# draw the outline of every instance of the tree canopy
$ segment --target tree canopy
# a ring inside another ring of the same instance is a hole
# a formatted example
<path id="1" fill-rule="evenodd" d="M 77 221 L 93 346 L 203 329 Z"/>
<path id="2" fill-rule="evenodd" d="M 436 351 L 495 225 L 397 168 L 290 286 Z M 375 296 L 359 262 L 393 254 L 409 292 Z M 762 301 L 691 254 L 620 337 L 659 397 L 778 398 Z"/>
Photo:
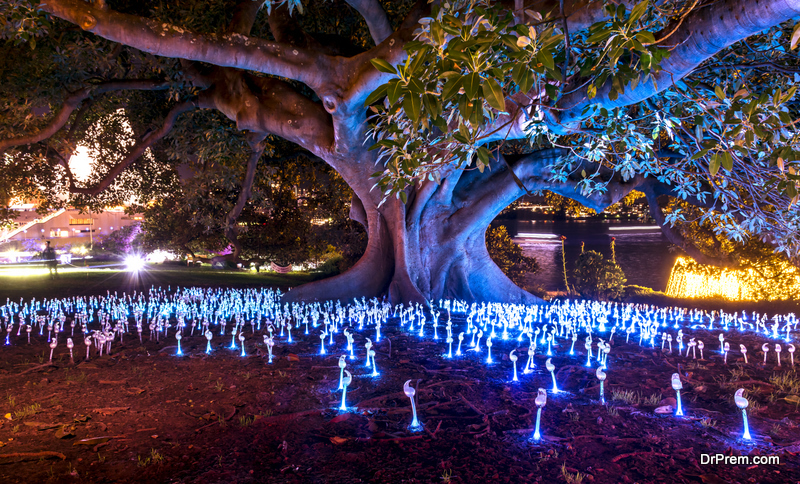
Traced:
<path id="1" fill-rule="evenodd" d="M 230 167 L 228 189 L 238 190 L 238 198 L 218 207 L 227 238 L 237 241 L 239 217 L 259 201 L 253 183 L 264 171 L 263 157 L 279 162 L 300 152 L 328 163 L 352 190 L 351 217 L 366 227 L 370 242 L 360 263 L 334 281 L 292 290 L 292 297 L 343 297 L 382 293 L 407 301 L 453 296 L 471 299 L 531 300 L 501 274 L 486 252 L 483 234 L 494 216 L 523 194 L 548 190 L 600 211 L 636 190 L 645 194 L 654 216 L 671 239 L 694 256 L 702 256 L 671 225 L 698 222 L 731 240 L 761 239 L 796 260 L 800 249 L 800 212 L 797 208 L 800 161 L 796 128 L 798 59 L 794 49 L 800 34 L 793 21 L 800 13 L 797 0 L 666 0 L 640 1 L 528 0 L 391 1 L 368 0 L 284 2 L 218 0 L 170 2 L 115 0 L 12 0 L 2 2 L 0 77 L 3 81 L 0 132 L 0 201 L 5 207 L 15 196 L 38 197 L 47 206 L 68 203 L 82 206 L 136 198 L 142 204 L 169 198 L 187 172 L 197 174 L 210 162 Z M 78 144 L 89 145 L 97 162 L 89 181 L 76 180 L 66 162 Z M 673 203 L 667 211 L 668 199 L 677 199 L 698 212 Z"/>

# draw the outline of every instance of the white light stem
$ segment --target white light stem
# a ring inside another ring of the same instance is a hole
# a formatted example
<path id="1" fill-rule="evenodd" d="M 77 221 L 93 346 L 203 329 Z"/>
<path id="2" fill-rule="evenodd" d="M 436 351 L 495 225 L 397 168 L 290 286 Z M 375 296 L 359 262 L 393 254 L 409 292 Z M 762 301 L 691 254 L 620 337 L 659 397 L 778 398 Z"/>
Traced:
<path id="1" fill-rule="evenodd" d="M 747 416 L 746 409 L 742 409 L 743 416 L 744 430 L 743 438 L 746 440 L 751 440 L 751 434 L 750 434 L 748 418 Z"/>

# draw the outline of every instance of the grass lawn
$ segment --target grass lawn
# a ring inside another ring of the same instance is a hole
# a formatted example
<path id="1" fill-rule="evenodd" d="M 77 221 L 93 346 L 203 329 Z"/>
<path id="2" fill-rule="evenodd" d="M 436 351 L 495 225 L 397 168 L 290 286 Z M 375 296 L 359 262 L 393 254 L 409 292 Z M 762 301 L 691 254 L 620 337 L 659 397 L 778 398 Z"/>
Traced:
<path id="1" fill-rule="evenodd" d="M 144 291 L 153 286 L 186 286 L 242 288 L 253 287 L 280 287 L 284 290 L 319 278 L 317 274 L 302 273 L 278 274 L 274 273 L 218 270 L 207 267 L 186 267 L 174 265 L 148 265 L 145 270 L 135 273 L 127 270 L 123 264 L 112 262 L 87 266 L 60 265 L 57 278 L 51 278 L 46 267 L 37 265 L 25 266 L 0 266 L 0 304 L 5 304 L 5 299 L 66 297 L 104 294 L 108 291 L 112 292 L 123 292 Z"/>

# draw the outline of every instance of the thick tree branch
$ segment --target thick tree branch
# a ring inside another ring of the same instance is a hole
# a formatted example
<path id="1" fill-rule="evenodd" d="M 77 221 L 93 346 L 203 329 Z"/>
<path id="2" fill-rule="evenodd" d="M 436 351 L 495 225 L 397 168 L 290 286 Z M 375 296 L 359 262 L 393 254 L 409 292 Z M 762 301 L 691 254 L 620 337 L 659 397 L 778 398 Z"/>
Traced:
<path id="1" fill-rule="evenodd" d="M 68 174 L 70 181 L 70 185 L 69 192 L 75 194 L 81 194 L 94 196 L 106 189 L 114 180 L 118 175 L 134 162 L 151 146 L 171 131 L 179 115 L 198 107 L 196 100 L 191 100 L 174 106 L 167 115 L 163 124 L 158 130 L 146 134 L 133 148 L 121 162 L 116 165 L 107 173 L 103 177 L 97 184 L 92 187 L 77 187 L 72 181 L 71 173 Z"/>
<path id="2" fill-rule="evenodd" d="M 379 44 L 368 51 L 353 57 L 348 60 L 346 68 L 342 72 L 348 73 L 348 79 L 339 98 L 331 100 L 333 109 L 337 108 L 342 105 L 348 106 L 347 113 L 363 112 L 363 104 L 369 94 L 383 84 L 389 81 L 394 75 L 380 72 L 371 64 L 370 59 L 381 58 L 394 65 L 403 61 L 408 55 L 402 47 L 413 38 L 413 32 L 417 28 L 419 19 L 427 15 L 430 11 L 430 7 L 425 0 L 419 0 L 415 6 L 406 17 L 402 25 Z M 332 108 L 327 110 L 332 113 Z"/>
<path id="3" fill-rule="evenodd" d="M 522 181 L 528 191 L 548 190 L 576 201 L 587 207 L 599 212 L 618 202 L 633 190 L 648 190 L 656 196 L 664 195 L 679 196 L 672 187 L 653 178 L 637 175 L 626 181 L 618 174 L 606 168 L 590 162 L 583 162 L 572 173 L 580 173 L 582 168 L 589 172 L 600 170 L 602 178 L 607 181 L 605 191 L 583 194 L 578 190 L 582 175 L 572 175 L 563 182 L 554 182 L 551 166 L 562 158 L 570 155 L 569 150 L 549 149 L 527 155 L 510 164 L 518 178 Z M 492 164 L 491 171 L 487 170 L 482 174 L 475 169 L 463 177 L 456 189 L 453 199 L 456 211 L 451 218 L 459 223 L 474 223 L 474 227 L 486 227 L 498 213 L 525 193 L 517 184 L 505 164 L 497 158 Z M 696 198 L 690 197 L 685 200 L 694 205 L 711 209 L 714 202 L 705 202 Z"/>
<path id="4" fill-rule="evenodd" d="M 212 87 L 200 95 L 199 107 L 218 109 L 230 119 L 236 122 L 238 129 L 254 132 L 274 134 L 297 144 L 320 157 L 333 148 L 334 134 L 330 115 L 319 105 L 300 93 L 287 83 L 279 79 L 259 77 L 234 69 L 219 69 L 213 79 Z"/>
<path id="5" fill-rule="evenodd" d="M 325 91 L 331 83 L 330 74 L 334 69 L 327 57 L 316 52 L 250 37 L 235 33 L 222 35 L 212 34 L 204 35 L 191 32 L 180 27 L 136 16 L 98 8 L 81 0 L 49 0 L 38 5 L 40 9 L 109 40 L 121 43 L 152 54 L 166 57 L 200 61 L 224 67 L 232 67 L 270 74 L 299 81 L 307 85 L 317 92 Z"/>
<path id="6" fill-rule="evenodd" d="M 636 88 L 629 87 L 615 100 L 610 100 L 611 79 L 599 88 L 594 99 L 588 99 L 585 89 L 579 89 L 561 98 L 558 107 L 563 110 L 552 114 L 564 128 L 573 127 L 587 115 L 582 112 L 587 105 L 597 105 L 608 109 L 635 104 L 665 90 L 693 71 L 703 62 L 721 50 L 737 42 L 780 23 L 791 19 L 800 14 L 800 0 L 781 0 L 754 2 L 750 0 L 729 0 L 716 2 L 698 8 L 685 18 L 682 24 L 670 37 L 669 42 L 673 47 L 670 57 L 661 62 L 662 71 L 652 77 L 639 83 Z"/>
<path id="7" fill-rule="evenodd" d="M 393 31 L 383 8 L 377 0 L 345 0 L 349 5 L 359 12 L 366 22 L 368 26 L 371 35 L 376 45 L 378 45 L 391 35 Z"/>
<path id="8" fill-rule="evenodd" d="M 235 8 L 233 18 L 228 28 L 228 33 L 236 33 L 244 35 L 249 35 L 255 22 L 257 15 L 264 4 L 264 0 L 242 0 Z"/>
<path id="9" fill-rule="evenodd" d="M 73 113 L 81 104 L 85 100 L 93 96 L 109 92 L 121 90 L 160 90 L 167 89 L 170 84 L 164 81 L 156 80 L 120 80 L 105 82 L 95 85 L 85 87 L 68 95 L 63 104 L 61 109 L 51 121 L 36 134 L 25 135 L 0 141 L 0 154 L 9 148 L 15 146 L 34 144 L 49 138 L 58 132 L 68 121 Z"/>

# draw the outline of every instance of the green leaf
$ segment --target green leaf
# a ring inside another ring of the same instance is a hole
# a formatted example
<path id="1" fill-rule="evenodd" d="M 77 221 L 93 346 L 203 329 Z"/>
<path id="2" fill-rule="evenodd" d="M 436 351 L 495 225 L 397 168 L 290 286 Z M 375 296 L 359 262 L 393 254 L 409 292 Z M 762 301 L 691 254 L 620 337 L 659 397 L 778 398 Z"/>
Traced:
<path id="1" fill-rule="evenodd" d="M 645 44 L 651 44 L 655 43 L 655 38 L 653 33 L 649 31 L 641 31 L 636 34 L 635 37 L 640 43 Z"/>
<path id="2" fill-rule="evenodd" d="M 405 191 L 402 191 L 398 192 L 400 200 L 401 200 L 403 204 L 407 204 L 407 195 Z"/>
<path id="3" fill-rule="evenodd" d="M 721 161 L 722 166 L 728 171 L 731 171 L 733 167 L 733 159 L 730 153 L 728 152 L 723 152 L 721 155 L 722 160 Z"/>
<path id="4" fill-rule="evenodd" d="M 464 88 L 467 96 L 469 100 L 474 100 L 480 86 L 480 75 L 477 73 L 473 73 L 464 77 Z"/>
<path id="5" fill-rule="evenodd" d="M 720 167 L 720 158 L 718 153 L 714 153 L 711 157 L 709 165 L 709 172 L 712 176 L 717 174 L 718 171 Z"/>
<path id="6" fill-rule="evenodd" d="M 366 100 L 364 104 L 366 106 L 373 104 L 384 97 L 387 91 L 387 85 L 385 84 L 380 86 L 369 95 Z"/>
<path id="7" fill-rule="evenodd" d="M 717 85 L 715 88 L 715 93 L 716 95 L 719 99 L 724 101 L 726 98 L 726 97 L 725 93 L 721 87 L 722 86 Z"/>
<path id="8" fill-rule="evenodd" d="M 410 92 L 418 94 L 423 94 L 425 91 L 425 87 L 419 79 L 415 78 L 410 78 L 408 81 L 408 88 Z"/>
<path id="9" fill-rule="evenodd" d="M 480 146 L 477 151 L 477 155 L 480 161 L 485 165 L 489 165 L 490 161 L 490 154 L 487 148 L 483 146 Z"/>
<path id="10" fill-rule="evenodd" d="M 644 0 L 638 4 L 632 9 L 630 14 L 629 23 L 632 24 L 638 20 L 646 11 L 649 4 L 649 0 Z"/>
<path id="11" fill-rule="evenodd" d="M 599 43 L 607 39 L 611 35 L 611 31 L 606 29 L 598 31 L 591 35 L 587 38 L 586 42 L 590 44 Z"/>
<path id="12" fill-rule="evenodd" d="M 387 93 L 389 100 L 390 104 L 394 105 L 403 93 L 403 87 L 398 79 L 393 79 L 388 85 L 387 89 Z"/>
<path id="13" fill-rule="evenodd" d="M 392 74 L 397 74 L 397 72 L 393 66 L 384 60 L 379 58 L 370 59 L 370 61 L 374 67 L 381 72 Z"/>
<path id="14" fill-rule="evenodd" d="M 709 150 L 705 149 L 700 151 L 699 151 L 693 155 L 693 156 L 689 159 L 693 161 L 698 159 L 704 156 L 708 153 Z"/>
<path id="15" fill-rule="evenodd" d="M 512 71 L 512 80 L 518 85 L 519 85 L 523 76 L 526 67 L 524 62 L 517 62 L 514 67 Z"/>
<path id="16" fill-rule="evenodd" d="M 536 59 L 541 63 L 548 69 L 553 69 L 555 65 L 553 56 L 551 52 L 547 51 L 542 51 L 537 55 Z"/>
<path id="17" fill-rule="evenodd" d="M 534 79 L 534 73 L 530 68 L 524 67 L 522 76 L 520 81 L 518 84 L 522 92 L 525 93 L 529 92 L 533 85 Z"/>
<path id="18" fill-rule="evenodd" d="M 428 116 L 434 119 L 438 117 L 441 114 L 442 110 L 441 104 L 436 96 L 429 94 L 425 94 L 422 99 L 424 107 L 428 114 Z"/>
<path id="19" fill-rule="evenodd" d="M 458 75 L 450 78 L 444 86 L 442 90 L 442 99 L 446 101 L 454 96 L 458 91 L 462 85 L 463 76 Z"/>
<path id="20" fill-rule="evenodd" d="M 489 105 L 499 111 L 505 111 L 505 100 L 502 88 L 498 82 L 494 79 L 491 78 L 486 80 L 486 81 L 482 86 L 484 96 Z"/>
<path id="21" fill-rule="evenodd" d="M 409 94 L 404 97 L 403 106 L 408 116 L 413 122 L 415 125 L 419 122 L 421 101 L 421 97 L 413 94 Z"/>

